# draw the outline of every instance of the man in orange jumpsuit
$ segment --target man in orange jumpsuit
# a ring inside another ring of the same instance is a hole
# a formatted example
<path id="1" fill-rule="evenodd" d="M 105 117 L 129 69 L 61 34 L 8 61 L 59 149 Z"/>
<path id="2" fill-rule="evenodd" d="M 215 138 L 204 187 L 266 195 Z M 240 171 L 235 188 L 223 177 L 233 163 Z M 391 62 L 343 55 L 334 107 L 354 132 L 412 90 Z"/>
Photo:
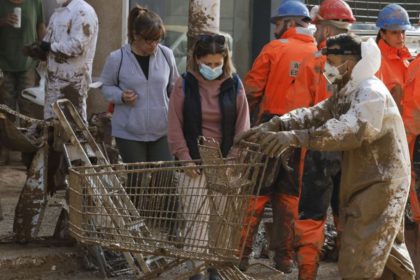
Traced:
<path id="1" fill-rule="evenodd" d="M 302 179 L 302 189 L 299 207 L 299 216 L 295 223 L 295 242 L 299 272 L 299 279 L 304 280 L 316 279 L 320 251 L 324 243 L 324 228 L 328 208 L 331 202 L 334 217 L 338 217 L 338 194 L 340 179 L 340 167 L 341 153 L 335 152 L 323 152 L 311 150 L 306 154 Z M 331 96 L 332 91 L 329 87 L 326 79 L 323 74 L 326 57 L 322 55 L 321 49 L 325 47 L 327 38 L 343 33 L 347 33 L 351 23 L 355 21 L 351 8 L 342 0 L 324 0 L 319 7 L 315 6 L 311 12 L 313 21 L 317 28 L 315 35 L 320 50 L 304 58 L 294 83 L 287 95 L 287 109 L 291 110 L 303 107 L 310 107 Z"/>
<path id="2" fill-rule="evenodd" d="M 276 39 L 265 45 L 245 79 L 245 86 L 251 114 L 258 108 L 259 112 L 259 120 L 264 122 L 277 115 L 281 115 L 286 113 L 285 95 L 297 73 L 303 56 L 317 51 L 315 41 L 308 27 L 310 20 L 309 11 L 304 4 L 296 0 L 284 0 L 278 8 L 277 15 L 271 18 L 271 22 L 276 25 L 275 32 Z M 265 205 L 271 200 L 273 212 L 273 225 L 271 243 L 271 247 L 275 252 L 274 260 L 276 268 L 286 273 L 290 273 L 293 266 L 293 222 L 297 215 L 299 193 L 298 182 L 298 170 L 300 153 L 297 149 L 289 161 L 289 165 L 294 167 L 292 171 L 282 167 L 278 170 L 278 175 L 273 184 L 261 191 L 257 199 L 250 204 L 250 217 L 253 223 L 247 240 L 242 240 L 245 244 L 244 257 L 239 268 L 246 270 L 249 255 L 252 251 L 252 244 L 255 232 L 261 220 Z M 251 218 L 251 213 L 255 208 L 255 213 Z"/>

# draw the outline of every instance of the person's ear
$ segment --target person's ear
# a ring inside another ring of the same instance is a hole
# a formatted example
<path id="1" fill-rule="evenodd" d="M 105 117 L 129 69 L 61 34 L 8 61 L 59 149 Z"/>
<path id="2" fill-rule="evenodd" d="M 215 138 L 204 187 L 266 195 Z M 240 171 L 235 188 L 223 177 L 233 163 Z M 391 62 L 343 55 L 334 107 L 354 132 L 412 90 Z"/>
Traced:
<path id="1" fill-rule="evenodd" d="M 293 20 L 289 20 L 287 23 L 287 28 L 291 28 L 296 27 L 296 22 Z"/>

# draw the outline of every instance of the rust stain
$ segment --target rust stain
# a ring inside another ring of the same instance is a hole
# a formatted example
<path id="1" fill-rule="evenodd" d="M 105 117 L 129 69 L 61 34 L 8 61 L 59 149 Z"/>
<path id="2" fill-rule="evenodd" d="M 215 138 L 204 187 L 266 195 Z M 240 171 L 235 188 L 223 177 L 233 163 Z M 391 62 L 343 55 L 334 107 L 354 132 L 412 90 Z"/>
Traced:
<path id="1" fill-rule="evenodd" d="M 89 37 L 91 35 L 90 30 L 90 25 L 88 24 L 83 24 L 83 32 L 86 37 Z"/>
<path id="2" fill-rule="evenodd" d="M 72 26 L 72 22 L 70 19 L 70 21 L 67 25 L 67 34 L 70 34 Z"/>

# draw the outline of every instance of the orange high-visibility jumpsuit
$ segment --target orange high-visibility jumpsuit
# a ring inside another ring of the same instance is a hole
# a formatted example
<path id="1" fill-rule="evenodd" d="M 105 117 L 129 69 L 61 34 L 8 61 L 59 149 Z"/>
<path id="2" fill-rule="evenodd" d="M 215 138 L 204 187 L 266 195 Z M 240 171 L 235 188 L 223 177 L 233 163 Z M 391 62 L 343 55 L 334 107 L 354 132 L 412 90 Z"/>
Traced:
<path id="1" fill-rule="evenodd" d="M 316 47 L 314 39 L 307 29 L 299 28 L 291 28 L 284 33 L 281 39 L 272 41 L 265 46 L 255 61 L 252 68 L 245 77 L 245 86 L 249 104 L 251 111 L 259 108 L 262 113 L 267 113 L 273 115 L 282 115 L 288 112 L 286 105 L 285 95 L 297 74 L 301 62 L 304 57 L 316 51 Z"/>
<path id="2" fill-rule="evenodd" d="M 420 133 L 420 55 L 418 55 L 416 59 L 411 63 L 408 69 L 406 81 L 404 89 L 403 108 L 403 118 L 410 150 L 410 154 L 412 162 L 412 167 L 415 168 L 414 159 L 418 157 L 418 151 L 415 151 L 416 142 L 419 142 L 418 136 Z M 412 179 L 410 193 L 410 201 L 412 209 L 412 217 L 415 222 L 420 223 L 420 218 L 419 191 L 415 189 L 415 181 L 413 177 Z M 412 175 L 416 175 L 414 171 Z"/>
<path id="3" fill-rule="evenodd" d="M 409 60 L 411 57 L 409 50 L 405 47 L 400 49 L 394 48 L 388 45 L 385 41 L 381 39 L 378 44 L 382 54 L 381 67 L 376 76 L 381 79 L 390 91 L 400 109 L 406 130 L 412 165 L 413 167 L 413 158 L 414 148 L 416 141 L 416 121 L 420 120 L 414 115 L 416 112 L 416 96 L 415 92 L 416 74 L 420 74 L 416 68 L 418 68 L 418 58 L 413 66 L 409 65 Z M 414 189 L 415 183 L 414 171 L 413 173 L 410 191 L 410 201 L 413 215 L 413 219 L 420 221 L 420 206 Z M 409 106 L 406 108 L 403 106 Z"/>
<path id="4" fill-rule="evenodd" d="M 377 77 L 382 80 L 390 92 L 400 109 L 401 109 L 402 101 L 404 95 L 403 91 L 409 63 L 408 59 L 410 59 L 411 55 L 406 47 L 399 49 L 389 46 L 382 38 L 378 43 L 382 55 L 381 66 L 379 70 L 376 74 Z"/>
<path id="5" fill-rule="evenodd" d="M 259 107 L 263 115 L 270 116 L 266 120 L 275 115 L 281 115 L 287 112 L 285 96 L 297 73 L 303 57 L 316 51 L 316 43 L 308 28 L 289 28 L 279 40 L 274 40 L 267 44 L 256 59 L 245 79 L 245 86 L 251 113 Z M 289 272 L 293 259 L 293 222 L 297 215 L 299 194 L 298 181 L 299 151 L 297 150 L 289 162 L 294 168 L 293 173 L 282 168 L 276 181 L 269 190 L 262 190 L 257 198 L 255 214 L 249 217 L 252 221 L 250 232 L 246 241 L 243 233 L 242 242 L 246 242 L 244 254 L 245 259 L 252 251 L 252 242 L 262 216 L 265 205 L 271 200 L 273 209 L 273 232 L 271 245 L 275 252 L 274 260 L 278 269 Z M 251 203 L 249 211 L 251 215 L 255 203 Z"/>
<path id="6" fill-rule="evenodd" d="M 338 192 L 340 172 L 340 153 L 332 152 L 308 151 L 305 158 L 302 179 L 302 188 L 299 209 L 299 217 L 295 222 L 295 244 L 299 269 L 299 279 L 311 280 L 316 278 L 320 252 L 324 242 L 324 227 L 326 220 L 327 210 L 331 202 L 335 218 L 338 216 Z M 293 85 L 287 94 L 287 109 L 291 110 L 303 107 L 310 107 L 318 103 L 331 96 L 331 92 L 328 87 L 328 83 L 323 74 L 324 66 L 326 62 L 326 56 L 323 56 L 319 50 L 305 58 L 302 63 Z M 325 47 L 326 42 L 319 43 L 319 49 Z"/>

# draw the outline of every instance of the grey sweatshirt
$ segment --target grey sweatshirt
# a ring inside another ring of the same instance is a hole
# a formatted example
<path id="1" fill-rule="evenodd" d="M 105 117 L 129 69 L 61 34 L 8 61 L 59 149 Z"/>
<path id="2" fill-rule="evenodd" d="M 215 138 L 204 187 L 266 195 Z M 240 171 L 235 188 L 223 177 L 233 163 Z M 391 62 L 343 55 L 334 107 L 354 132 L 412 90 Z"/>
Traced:
<path id="1" fill-rule="evenodd" d="M 174 86 L 175 82 L 179 76 L 176 66 L 175 59 L 172 50 L 162 45 L 157 46 L 155 53 L 150 56 L 149 67 L 149 79 L 147 80 L 135 56 L 131 51 L 131 46 L 127 44 L 122 47 L 122 61 L 121 58 L 121 49 L 113 51 L 108 57 L 104 66 L 100 79 L 103 84 L 102 89 L 102 93 L 107 100 L 115 104 L 112 120 L 112 136 L 120 138 L 138 141 L 154 141 L 166 135 L 167 131 L 167 116 L 169 99 L 168 95 Z M 138 96 L 134 106 L 124 104 L 121 99 L 123 90 L 133 90 Z M 168 62 L 163 53 L 163 51 L 168 59 Z M 168 82 L 169 87 L 167 92 Z"/>

